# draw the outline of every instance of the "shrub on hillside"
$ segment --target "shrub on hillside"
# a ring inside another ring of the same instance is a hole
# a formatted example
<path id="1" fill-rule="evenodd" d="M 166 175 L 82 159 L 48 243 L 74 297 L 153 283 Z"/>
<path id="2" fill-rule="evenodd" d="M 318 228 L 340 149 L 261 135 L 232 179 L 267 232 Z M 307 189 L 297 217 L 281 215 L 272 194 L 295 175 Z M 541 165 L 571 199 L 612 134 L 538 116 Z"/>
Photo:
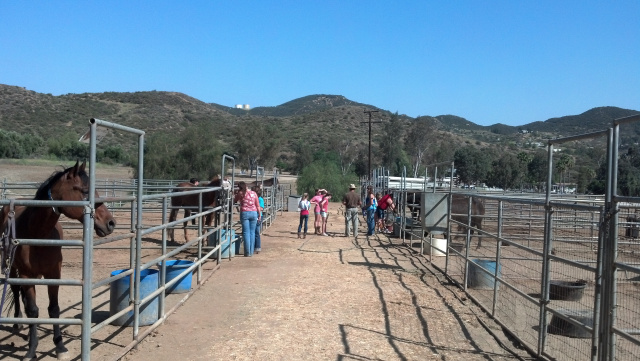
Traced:
<path id="1" fill-rule="evenodd" d="M 0 158 L 12 158 L 16 159 L 39 155 L 38 153 L 44 144 L 44 140 L 40 137 L 36 135 L 22 134 L 12 131 L 5 131 L 0 129 Z"/>
<path id="2" fill-rule="evenodd" d="M 338 165 L 336 163 L 326 160 L 321 160 L 313 162 L 304 168 L 299 175 L 297 181 L 297 191 L 300 195 L 306 192 L 313 196 L 315 189 L 324 188 L 334 195 L 331 201 L 341 201 L 342 195 L 348 191 L 350 183 L 357 183 L 357 177 L 353 173 L 343 176 Z"/>

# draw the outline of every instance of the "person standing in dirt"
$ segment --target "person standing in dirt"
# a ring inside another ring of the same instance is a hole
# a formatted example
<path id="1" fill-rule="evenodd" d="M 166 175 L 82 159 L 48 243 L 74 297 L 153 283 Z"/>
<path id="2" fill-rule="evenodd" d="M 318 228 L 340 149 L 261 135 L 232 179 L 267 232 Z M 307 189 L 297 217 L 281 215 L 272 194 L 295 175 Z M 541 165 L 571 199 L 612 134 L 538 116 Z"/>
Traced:
<path id="1" fill-rule="evenodd" d="M 358 219 L 359 209 L 361 205 L 361 198 L 355 191 L 356 186 L 350 183 L 349 190 L 343 197 L 342 204 L 346 207 L 345 214 L 345 236 L 350 238 L 351 234 L 351 230 L 353 227 L 353 233 L 356 238 L 358 235 Z"/>
<path id="2" fill-rule="evenodd" d="M 379 233 L 383 232 L 383 230 L 380 226 L 380 219 L 384 218 L 384 212 L 380 207 L 380 201 L 382 197 L 382 195 L 380 192 L 376 192 L 375 196 L 377 204 L 376 210 L 374 215 L 375 233 Z"/>
<path id="3" fill-rule="evenodd" d="M 382 233 L 390 233 L 385 225 L 385 214 L 389 209 L 391 212 L 395 212 L 395 206 L 393 198 L 393 194 L 388 193 L 380 199 L 378 203 L 378 207 L 379 211 L 377 212 L 378 220 L 378 226 Z"/>
<path id="4" fill-rule="evenodd" d="M 314 205 L 314 217 L 315 215 L 314 224 L 314 233 L 320 236 L 321 232 L 321 227 L 322 223 L 321 214 L 321 209 L 320 204 L 322 200 L 323 196 L 321 193 L 325 189 L 316 189 L 315 196 L 311 198 L 310 203 Z"/>
<path id="5" fill-rule="evenodd" d="M 323 198 L 320 205 L 321 205 L 321 234 L 324 236 L 328 236 L 326 230 L 328 219 L 328 207 L 329 201 L 332 197 L 333 196 L 329 193 L 325 191 L 324 195 L 323 193 Z"/>
<path id="6" fill-rule="evenodd" d="M 244 180 L 238 183 L 239 190 L 234 198 L 234 203 L 240 202 L 240 219 L 242 227 L 242 234 L 244 245 L 244 254 L 246 257 L 250 257 L 254 254 L 256 225 L 261 220 L 260 215 L 260 207 L 258 197 L 256 193 L 248 188 Z"/>
<path id="7" fill-rule="evenodd" d="M 297 234 L 298 234 L 298 238 L 301 238 L 301 234 L 303 223 L 304 221 L 304 233 L 302 238 L 306 238 L 308 227 L 308 221 L 309 215 L 310 203 L 308 199 L 308 193 L 303 193 L 303 197 L 299 203 L 298 207 L 300 210 L 300 221 Z"/>
<path id="8" fill-rule="evenodd" d="M 377 201 L 373 192 L 373 188 L 368 188 L 366 202 L 366 214 L 367 232 L 367 236 L 371 236 L 374 235 L 375 227 L 374 216 L 375 218 L 375 212 L 377 208 Z"/>
<path id="9" fill-rule="evenodd" d="M 261 250 L 261 229 L 263 217 L 264 201 L 262 197 L 262 191 L 259 185 L 254 187 L 254 192 L 257 194 L 259 203 L 259 214 L 258 221 L 256 225 L 255 236 L 255 254 L 259 254 Z"/>

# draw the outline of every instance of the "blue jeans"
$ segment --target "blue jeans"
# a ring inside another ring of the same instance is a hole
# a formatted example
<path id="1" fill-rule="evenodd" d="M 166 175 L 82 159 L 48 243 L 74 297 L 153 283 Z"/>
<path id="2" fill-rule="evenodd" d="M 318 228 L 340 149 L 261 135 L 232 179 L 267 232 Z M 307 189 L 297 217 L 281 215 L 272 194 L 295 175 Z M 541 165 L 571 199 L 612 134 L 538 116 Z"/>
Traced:
<path id="1" fill-rule="evenodd" d="M 244 256 L 252 256 L 254 251 L 257 220 L 258 215 L 257 211 L 245 211 L 240 213 L 240 218 L 242 226 L 242 233 L 244 244 Z"/>
<path id="2" fill-rule="evenodd" d="M 300 215 L 300 221 L 298 229 L 298 235 L 299 233 L 300 235 L 302 228 L 304 222 L 304 234 L 306 234 L 308 229 L 308 222 L 309 216 L 308 214 L 306 215 Z"/>
<path id="3" fill-rule="evenodd" d="M 368 230 L 367 235 L 371 236 L 372 235 L 374 234 L 375 226 L 375 220 L 374 216 L 375 214 L 375 210 L 373 209 L 367 209 L 367 224 Z"/>
<path id="4" fill-rule="evenodd" d="M 262 221 L 260 220 L 261 221 L 257 221 L 255 232 L 255 251 L 261 251 L 261 238 L 260 234 Z"/>

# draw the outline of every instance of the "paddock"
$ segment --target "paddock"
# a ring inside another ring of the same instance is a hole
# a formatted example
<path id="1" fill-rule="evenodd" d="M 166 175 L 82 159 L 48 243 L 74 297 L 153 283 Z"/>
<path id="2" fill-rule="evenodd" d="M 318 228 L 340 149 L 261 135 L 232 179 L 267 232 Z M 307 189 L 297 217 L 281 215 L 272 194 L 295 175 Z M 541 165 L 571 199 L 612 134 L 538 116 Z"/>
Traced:
<path id="1" fill-rule="evenodd" d="M 109 335 L 129 333 L 130 343 L 119 351 L 121 355 L 125 353 L 162 323 L 175 308 L 184 303 L 191 293 L 174 297 L 169 291 L 182 283 L 184 278 L 199 286 L 218 269 L 223 258 L 230 259 L 236 254 L 230 251 L 240 244 L 240 239 L 229 237 L 238 226 L 233 221 L 233 207 L 218 206 L 209 208 L 202 204 L 202 196 L 207 192 L 221 191 L 221 187 L 204 187 L 179 193 L 179 195 L 192 194 L 200 198 L 200 204 L 192 210 L 192 216 L 172 222 L 167 221 L 171 198 L 177 194 L 171 191 L 175 183 L 138 179 L 131 181 L 125 180 L 97 181 L 94 170 L 96 147 L 95 136 L 98 125 L 130 133 L 138 137 L 140 147 L 138 175 L 144 174 L 143 154 L 144 132 L 93 118 L 90 123 L 92 137 L 90 145 L 90 182 L 88 199 L 82 201 L 85 213 L 85 226 L 61 219 L 66 239 L 52 243 L 63 246 L 63 277 L 59 280 L 26 280 L 10 278 L 2 281 L 12 284 L 32 283 L 37 285 L 56 284 L 66 287 L 60 299 L 62 314 L 59 319 L 2 317 L 0 324 L 9 332 L 12 324 L 39 324 L 48 334 L 46 325 L 59 324 L 65 327 L 63 338 L 80 340 L 79 344 L 69 342 L 71 353 L 84 360 L 90 360 L 94 336 L 104 331 Z M 98 202 L 103 202 L 109 206 L 118 224 L 115 233 L 103 238 L 94 237 L 89 222 L 93 224 L 92 212 Z M 37 183 L 5 184 L 1 192 L 0 204 L 13 206 L 34 205 L 25 200 L 37 187 Z M 276 185 L 264 189 L 265 208 L 263 226 L 267 227 L 274 222 L 284 202 L 284 188 L 279 193 Z M 167 231 L 192 220 L 196 221 L 197 225 L 189 227 L 189 239 L 171 244 L 167 239 Z M 187 264 L 173 280 L 168 279 L 167 261 L 178 261 Z M 223 170 L 230 169 L 232 181 L 235 174 L 235 163 L 232 157 L 224 155 L 221 160 Z M 38 287 L 37 298 L 39 308 L 46 309 L 47 301 L 44 292 Z M 219 220 L 217 226 L 205 228 L 203 220 L 209 215 Z M 15 239 L 20 244 L 50 244 L 50 240 L 35 240 Z M 153 287 L 147 293 L 142 286 L 146 275 L 152 275 Z M 5 356 L 20 357 L 20 349 L 14 350 L 14 343 L 4 351 Z M 35 206 L 49 207 L 67 205 L 59 201 L 45 201 Z M 52 337 L 44 337 L 39 347 L 48 350 L 44 355 L 52 355 L 45 342 Z M 226 192 L 227 198 L 219 204 L 229 203 L 232 192 Z M 94 189 L 101 193 L 101 198 L 94 197 Z M 112 325 L 129 327 L 114 329 Z"/>
<path id="2" fill-rule="evenodd" d="M 545 193 L 470 191 L 453 187 L 453 182 L 436 183 L 438 173 L 455 173 L 455 163 L 448 162 L 427 166 L 433 178 L 406 179 L 406 170 L 400 180 L 394 179 L 383 168 L 374 172 L 374 179 L 362 179 L 362 186 L 371 185 L 374 189 L 395 193 L 400 213 L 394 226 L 395 234 L 406 246 L 425 255 L 435 267 L 461 288 L 528 350 L 538 357 L 559 360 L 632 360 L 640 350 L 640 297 L 637 293 L 640 270 L 638 229 L 640 209 L 640 197 L 621 197 L 616 190 L 617 162 L 609 162 L 607 170 L 611 182 L 606 194 L 597 196 L 581 196 L 552 193 L 554 145 L 600 137 L 608 137 L 608 159 L 618 159 L 618 136 L 622 125 L 640 120 L 638 115 L 614 120 L 612 129 L 548 141 L 548 172 Z M 479 215 L 470 210 L 457 216 L 465 218 L 466 222 L 455 221 L 449 211 L 452 193 L 484 202 L 486 212 Z M 482 230 L 470 225 L 472 216 L 483 218 Z M 439 206 L 445 206 L 444 216 L 434 220 L 431 216 Z M 420 193 L 421 203 L 407 194 Z M 476 247 L 479 236 L 483 242 L 482 247 Z M 422 207 L 416 217 L 415 207 Z M 460 225 L 463 232 L 455 232 Z"/>
<path id="3" fill-rule="evenodd" d="M 640 276 L 636 212 L 639 200 L 609 195 L 605 197 L 572 197 L 526 194 L 484 194 L 477 192 L 461 194 L 482 199 L 486 207 L 483 230 L 474 229 L 483 239 L 483 246 L 476 249 L 470 226 L 453 220 L 447 215 L 448 238 L 444 246 L 431 236 L 425 236 L 423 219 L 412 219 L 407 215 L 406 188 L 394 189 L 403 214 L 395 225 L 397 240 L 378 246 L 410 250 L 405 255 L 413 263 L 415 254 L 424 255 L 424 259 L 462 289 L 529 351 L 540 358 L 563 360 L 625 360 L 634 358 L 640 344 L 640 304 L 636 290 Z M 65 261 L 61 283 L 67 288 L 61 298 L 62 320 L 38 319 L 42 341 L 38 355 L 44 358 L 53 356 L 47 325 L 57 321 L 62 324 L 69 349 L 83 359 L 119 359 L 149 335 L 189 298 L 200 285 L 220 269 L 223 258 L 223 246 L 210 242 L 212 235 L 224 229 L 229 233 L 234 226 L 232 214 L 224 215 L 225 206 L 208 209 L 201 207 L 186 221 L 197 220 L 197 226 L 189 226 L 189 241 L 167 242 L 166 229 L 183 226 L 184 218 L 168 223 L 169 184 L 139 178 L 130 184 L 119 181 L 105 181 L 103 185 L 91 176 L 92 185 L 103 197 L 97 200 L 107 202 L 119 225 L 113 235 L 84 242 L 88 235 L 78 225 L 65 223 Z M 180 259 L 194 262 L 182 274 L 192 278 L 193 289 L 188 294 L 165 294 L 165 288 L 175 285 L 177 280 L 167 283 L 161 270 L 159 288 L 146 296 L 138 295 L 140 281 L 138 271 L 132 279 L 131 304 L 117 313 L 111 313 L 110 284 L 134 274 L 131 270 L 155 268 L 169 259 Z M 17 322 L 28 323 L 35 320 L 3 318 L 0 323 L 8 335 L 1 350 L 3 358 L 19 358 L 23 352 L 20 339 L 10 335 L 10 324 Z M 275 222 L 285 203 L 285 192 L 276 186 L 264 194 L 269 208 L 264 222 L 267 227 Z M 552 285 L 581 286 L 581 297 L 563 300 L 553 296 Z M 158 302 L 157 318 L 149 325 L 140 325 L 137 315 L 156 298 Z M 134 311 L 133 327 L 113 326 L 112 322 L 129 311 Z M 216 227 L 203 228 L 203 217 L 213 213 L 223 221 Z M 9 198 L 19 198 L 17 188 L 29 188 L 28 184 L 15 185 Z M 99 124 L 122 129 L 127 128 L 94 119 L 92 129 Z M 455 234 L 451 226 L 459 224 L 467 230 L 461 234 Z M 38 291 L 38 305 L 45 306 L 44 292 Z M 121 345 L 123 339 L 131 340 L 115 352 L 111 343 Z M 227 252 L 224 262 L 232 261 L 235 252 Z M 130 271 L 113 276 L 113 271 L 126 269 Z M 97 199 L 88 199 L 85 204 L 90 208 Z M 216 189 L 197 189 L 194 194 L 211 191 Z M 432 192 L 442 191 L 436 185 Z"/>

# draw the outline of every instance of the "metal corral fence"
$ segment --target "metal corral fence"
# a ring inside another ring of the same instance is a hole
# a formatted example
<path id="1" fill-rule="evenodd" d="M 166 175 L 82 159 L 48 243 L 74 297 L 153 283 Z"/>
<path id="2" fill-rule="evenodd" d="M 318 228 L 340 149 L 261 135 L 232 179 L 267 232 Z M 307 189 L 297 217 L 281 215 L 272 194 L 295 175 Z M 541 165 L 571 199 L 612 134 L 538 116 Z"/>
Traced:
<path id="1" fill-rule="evenodd" d="M 428 257 L 433 266 L 466 291 L 468 295 L 534 355 L 543 359 L 564 360 L 636 360 L 640 350 L 640 198 L 617 196 L 617 169 L 619 129 L 622 124 L 640 120 L 640 115 L 615 120 L 612 128 L 605 131 L 548 141 L 548 177 L 545 194 L 525 193 L 509 193 L 455 192 L 450 183 L 448 189 L 425 183 L 421 188 L 401 180 L 396 187 L 390 187 L 383 170 L 377 178 L 363 183 L 395 194 L 400 211 L 394 224 L 394 233 L 406 245 Z M 553 146 L 557 144 L 603 136 L 607 137 L 608 165 L 607 194 L 598 196 L 577 196 L 551 193 L 553 172 Z M 484 212 L 479 212 L 473 205 L 482 200 Z M 444 162 L 443 167 L 454 169 L 454 164 Z M 464 208 L 453 206 L 453 202 L 463 202 Z"/>
<path id="2" fill-rule="evenodd" d="M 85 210 L 84 227 L 79 223 L 61 219 L 65 230 L 76 229 L 78 234 L 82 234 L 82 240 L 63 240 L 59 241 L 15 239 L 19 244 L 48 245 L 62 246 L 67 249 L 81 249 L 83 255 L 78 279 L 46 280 L 23 280 L 9 277 L 2 281 L 14 284 L 52 285 L 81 286 L 81 317 L 32 319 L 7 317 L 0 319 L 1 324 L 44 324 L 77 325 L 81 327 L 81 360 L 90 360 L 92 347 L 91 336 L 108 325 L 132 326 L 132 341 L 114 359 L 121 357 L 163 322 L 197 287 L 170 307 L 166 300 L 165 291 L 175 288 L 184 277 L 191 277 L 195 272 L 195 280 L 199 286 L 219 268 L 223 257 L 232 260 L 242 239 L 231 237 L 233 228 L 240 234 L 238 222 L 234 222 L 234 206 L 229 206 L 234 192 L 223 192 L 222 187 L 199 187 L 177 193 L 171 190 L 179 181 L 147 180 L 142 179 L 144 163 L 143 154 L 145 133 L 139 130 L 96 119 L 90 119 L 90 177 L 88 199 L 80 202 L 38 201 L 38 206 L 76 206 L 81 203 Z M 138 178 L 134 180 L 99 180 L 95 179 L 96 130 L 98 126 L 120 130 L 137 136 L 139 144 Z M 104 287 L 127 279 L 128 300 L 122 308 L 114 311 L 110 309 L 109 317 L 94 323 L 92 319 L 93 308 L 104 306 Z M 32 198 L 39 183 L 8 183 L 4 181 L 0 190 L 0 207 L 11 203 L 15 206 L 34 205 L 34 201 L 19 200 L 18 198 Z M 94 238 L 92 213 L 96 203 L 106 203 L 118 223 L 114 234 L 101 238 Z M 113 251 L 128 253 L 128 264 L 125 269 L 112 272 L 108 275 L 94 273 L 94 253 Z M 274 186 L 262 188 L 265 205 L 263 223 L 264 229 L 272 224 L 285 203 L 284 192 L 280 191 L 276 179 Z M 199 202 L 192 210 L 191 216 L 169 222 L 168 217 L 171 207 L 171 198 L 175 196 L 197 195 Z M 158 287 L 148 294 L 141 291 L 143 274 L 158 267 Z M 196 225 L 188 225 L 191 235 L 183 242 L 170 242 L 168 236 L 169 230 L 181 228 L 185 221 Z M 168 262 L 176 258 L 189 258 L 185 266 L 168 281 Z M 219 192 L 224 195 L 213 208 L 203 207 L 202 198 L 209 192 Z M 141 311 L 153 304 L 157 304 L 157 312 L 149 323 L 141 323 Z M 226 169 L 225 162 L 231 163 L 232 185 L 235 172 L 235 160 L 225 154 L 222 159 L 222 170 Z M 206 228 L 204 220 L 209 215 L 218 220 L 217 225 Z M 209 273 L 203 274 L 203 263 L 213 261 L 214 265 Z M 118 322 L 124 318 L 130 318 L 130 323 Z M 140 325 L 150 326 L 141 331 Z M 99 191 L 100 197 L 96 197 L 94 191 Z M 72 291 L 66 294 L 76 294 Z"/>

